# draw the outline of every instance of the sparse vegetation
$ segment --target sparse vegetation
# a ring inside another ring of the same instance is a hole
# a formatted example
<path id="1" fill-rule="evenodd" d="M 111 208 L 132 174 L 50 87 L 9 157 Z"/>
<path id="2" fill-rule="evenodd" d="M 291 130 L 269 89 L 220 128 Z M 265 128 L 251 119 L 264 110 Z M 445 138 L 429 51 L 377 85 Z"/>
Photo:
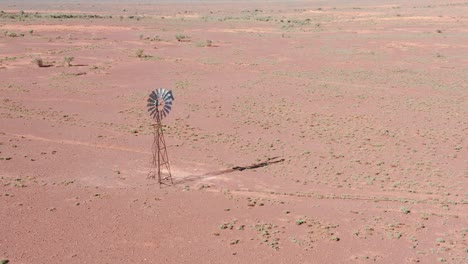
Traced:
<path id="1" fill-rule="evenodd" d="M 33 63 L 39 67 L 44 67 L 44 64 L 42 58 L 38 57 L 36 58 L 31 62 Z"/>
<path id="2" fill-rule="evenodd" d="M 221 224 L 219 227 L 221 229 L 228 229 L 232 230 L 233 229 L 235 224 L 236 224 L 237 220 L 233 220 L 233 221 L 226 223 Z"/>
<path id="3" fill-rule="evenodd" d="M 298 219 L 297 218 L 295 222 L 297 226 L 298 225 L 301 225 L 307 222 L 303 219 L 301 218 Z"/>
<path id="4" fill-rule="evenodd" d="M 409 208 L 405 207 L 401 207 L 400 210 L 403 214 L 409 214 L 411 212 Z"/>
<path id="5" fill-rule="evenodd" d="M 39 14 L 35 16 L 43 17 L 41 16 L 48 17 L 58 19 L 91 19 L 101 18 L 99 19 L 108 18 L 112 18 L 112 16 L 110 15 L 106 16 L 102 15 L 88 14 L 57 14 L 43 15 L 39 15 Z"/>
<path id="6" fill-rule="evenodd" d="M 180 41 L 188 39 L 188 36 L 183 34 L 182 34 L 179 33 L 175 35 L 175 37 L 177 40 L 177 41 L 181 42 Z"/>
<path id="7" fill-rule="evenodd" d="M 74 57 L 73 57 L 68 56 L 64 57 L 64 62 L 66 66 L 71 66 L 71 63 L 74 59 Z"/>
<path id="8" fill-rule="evenodd" d="M 191 220 L 191 216 L 215 214 L 191 234 L 205 236 L 222 246 L 221 255 L 237 252 L 241 258 L 272 256 L 279 247 L 304 255 L 298 261 L 311 257 L 325 247 L 333 251 L 348 243 L 355 246 L 353 253 L 332 255 L 329 263 L 354 262 L 438 262 L 439 257 L 449 263 L 461 263 L 468 251 L 464 241 L 468 233 L 462 212 L 468 198 L 463 179 L 468 175 L 461 166 L 466 152 L 463 121 L 465 88 L 462 45 L 456 45 L 462 36 L 460 11 L 450 15 L 447 5 L 434 4 L 442 9 L 418 11 L 420 5 L 413 9 L 406 5 L 398 12 L 384 5 L 366 5 L 354 12 L 349 4 L 338 8 L 309 5 L 299 9 L 279 10 L 276 5 L 259 10 L 194 9 L 185 13 L 181 10 L 144 10 L 144 6 L 131 6 L 126 14 L 116 7 L 113 21 L 61 16 L 54 18 L 47 14 L 36 16 L 32 12 L 1 15 L 0 73 L 7 78 L 0 85 L 3 95 L 0 116 L 7 126 L 0 134 L 0 164 L 12 169 L 24 164 L 19 175 L 0 175 L 0 199 L 20 213 L 34 206 L 41 215 L 80 205 L 69 211 L 71 220 L 86 210 L 90 213 L 131 207 L 131 211 L 123 210 L 115 234 L 121 238 L 133 213 L 171 215 L 169 204 L 182 205 L 182 216 L 155 223 L 149 218 L 142 219 L 140 226 L 164 229 L 168 223 L 177 226 Z M 133 72 L 145 74 L 155 68 L 163 86 L 171 86 L 180 98 L 164 125 L 169 147 L 182 155 L 193 155 L 176 167 L 176 186 L 153 192 L 157 182 L 132 181 L 133 163 L 121 161 L 150 155 L 150 146 L 130 146 L 135 135 L 143 142 L 151 139 L 152 130 L 145 107 L 146 89 L 127 89 Z M 88 161 L 85 150 L 96 148 L 106 152 L 99 163 L 86 163 L 91 171 L 103 172 L 103 179 L 84 176 L 63 160 Z M 122 200 L 111 193 L 104 198 L 116 208 L 110 209 L 90 200 L 104 197 L 93 192 L 107 192 L 107 186 L 129 186 L 143 194 L 125 193 Z M 58 173 L 28 181 L 15 179 L 36 174 L 29 170 L 48 165 L 68 173 L 66 182 Z M 86 107 L 92 107 L 107 93 L 109 113 L 89 116 Z M 43 184 L 54 185 L 60 199 L 52 201 L 34 191 Z M 46 131 L 29 131 L 24 122 L 44 122 Z M 285 162 L 261 167 L 247 166 L 264 162 L 281 155 Z M 56 259 L 66 261 L 76 253 L 81 260 L 82 246 Z M 7 225 L 22 215 L 5 215 Z M 193 197 L 208 206 L 190 206 Z M 76 127 L 76 136 L 59 136 Z M 148 14 L 144 22 L 136 22 L 143 11 Z M 174 236 L 184 237 L 185 228 L 174 232 Z M 55 158 L 48 156 L 54 147 L 59 151 Z M 35 258 L 48 258 L 47 249 Z M 39 68 L 66 64 L 72 67 Z M 43 142 L 35 134 L 55 141 Z M 64 107 L 63 97 L 74 107 Z M 29 228 L 23 220 L 17 228 Z M 155 246 L 149 243 L 143 250 L 152 250 Z M 32 242 L 17 249 L 23 252 Z M 31 10 L 22 4 L 14 8 Z M 63 56 L 75 56 L 68 63 Z M 109 163 L 118 151 L 119 159 Z M 118 242 L 117 249 L 129 246 Z M 436 19 L 436 14 L 445 14 L 443 19 Z M 25 81 L 21 73 L 31 74 Z M 86 181 L 72 182 L 81 176 Z M 21 187 L 31 191 L 18 193 Z M 203 223 L 205 216 L 193 223 Z M 100 237 L 105 240 L 113 234 Z"/>
<path id="9" fill-rule="evenodd" d="M 112 15 L 106 15 L 84 14 L 41 14 L 37 12 L 33 13 L 27 13 L 23 11 L 21 11 L 17 13 L 7 13 L 3 11 L 0 12 L 0 17 L 2 17 L 12 19 L 17 19 L 21 21 L 22 21 L 26 18 L 32 18 L 30 17 L 39 18 L 64 19 L 108 19 L 112 18 Z"/>
<path id="10" fill-rule="evenodd" d="M 200 41 L 196 43 L 196 46 L 199 47 L 211 47 L 212 45 L 212 41 L 210 40 L 206 40 L 204 41 Z"/>
<path id="11" fill-rule="evenodd" d="M 7 36 L 10 37 L 14 38 L 22 36 L 24 36 L 24 34 L 18 34 L 14 32 L 7 32 Z"/>
<path id="12" fill-rule="evenodd" d="M 135 56 L 139 58 L 143 58 L 145 55 L 144 56 L 144 51 L 143 49 L 139 49 L 135 52 Z"/>

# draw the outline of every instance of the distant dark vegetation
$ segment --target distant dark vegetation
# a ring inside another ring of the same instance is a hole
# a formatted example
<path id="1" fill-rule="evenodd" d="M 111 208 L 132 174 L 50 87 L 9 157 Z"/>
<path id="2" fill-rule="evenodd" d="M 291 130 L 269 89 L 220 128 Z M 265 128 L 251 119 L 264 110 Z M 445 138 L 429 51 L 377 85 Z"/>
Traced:
<path id="1" fill-rule="evenodd" d="M 21 11 L 17 13 L 7 13 L 3 11 L 0 11 L 0 18 L 4 18 L 15 19 L 23 20 L 27 18 L 43 18 L 64 19 L 111 19 L 113 15 L 106 15 L 86 14 L 40 14 L 37 12 L 31 13 L 27 13 L 23 11 Z"/>

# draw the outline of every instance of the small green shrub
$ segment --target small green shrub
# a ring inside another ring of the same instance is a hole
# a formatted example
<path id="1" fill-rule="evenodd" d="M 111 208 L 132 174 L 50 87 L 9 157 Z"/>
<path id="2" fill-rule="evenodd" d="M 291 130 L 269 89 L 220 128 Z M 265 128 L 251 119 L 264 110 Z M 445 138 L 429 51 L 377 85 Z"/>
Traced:
<path id="1" fill-rule="evenodd" d="M 186 39 L 189 37 L 183 34 L 176 34 L 175 37 L 177 40 L 177 41 L 181 41 Z"/>
<path id="2" fill-rule="evenodd" d="M 203 41 L 198 41 L 196 44 L 197 47 L 211 47 L 212 45 L 212 41 L 210 40 L 207 40 Z"/>
<path id="3" fill-rule="evenodd" d="M 135 53 L 136 57 L 141 58 L 145 56 L 144 54 L 144 50 L 142 49 L 138 49 Z"/>
<path id="4" fill-rule="evenodd" d="M 74 60 L 74 57 L 64 57 L 64 62 L 66 66 L 71 66 L 71 62 Z"/>
<path id="5" fill-rule="evenodd" d="M 38 57 L 39 58 L 35 58 L 32 62 L 33 63 L 39 67 L 44 67 L 44 64 L 42 58 Z"/>
<path id="6" fill-rule="evenodd" d="M 306 221 L 300 218 L 295 221 L 296 225 L 301 225 L 305 223 L 306 223 Z"/>
<path id="7" fill-rule="evenodd" d="M 411 212 L 409 208 L 405 207 L 401 207 L 400 210 L 403 214 L 409 214 Z"/>

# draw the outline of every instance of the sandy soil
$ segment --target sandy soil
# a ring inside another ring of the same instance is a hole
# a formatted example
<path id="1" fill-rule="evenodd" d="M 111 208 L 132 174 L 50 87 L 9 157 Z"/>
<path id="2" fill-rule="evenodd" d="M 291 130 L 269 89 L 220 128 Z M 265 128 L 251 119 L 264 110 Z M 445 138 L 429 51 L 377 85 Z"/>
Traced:
<path id="1" fill-rule="evenodd" d="M 443 0 L 431 5 L 426 1 L 393 1 L 379 6 L 373 1 L 292 2 L 251 2 L 148 3 L 144 4 L 73 2 L 55 4 L 6 1 L 0 3 L 0 139 L 0 261 L 14 263 L 428 263 L 468 263 L 467 179 L 468 81 L 468 5 L 462 1 Z M 147 178 L 151 159 L 152 122 L 145 109 L 149 91 L 162 87 L 174 90 L 174 109 L 164 121 L 174 185 L 160 188 L 155 180 Z M 268 166 L 238 171 L 231 168 L 264 163 Z M 185 41 L 176 41 L 176 33 L 188 36 Z M 44 68 L 32 62 L 41 57 Z M 67 67 L 64 57 L 74 57 Z"/>

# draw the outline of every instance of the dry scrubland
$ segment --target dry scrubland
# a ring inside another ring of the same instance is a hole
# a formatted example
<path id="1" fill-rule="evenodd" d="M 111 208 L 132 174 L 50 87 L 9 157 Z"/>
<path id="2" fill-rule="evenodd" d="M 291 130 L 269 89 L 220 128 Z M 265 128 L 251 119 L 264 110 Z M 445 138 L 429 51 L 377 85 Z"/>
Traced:
<path id="1" fill-rule="evenodd" d="M 0 141 L 0 261 L 14 263 L 422 263 L 468 263 L 467 222 L 468 32 L 468 3 L 463 1 L 405 1 L 383 4 L 372 1 L 350 4 L 345 1 L 322 2 L 284 3 L 227 2 L 130 4 L 91 3 L 50 5 L 36 2 L 0 2 Z M 155 181 L 146 178 L 150 162 L 151 124 L 144 105 L 150 90 L 161 87 L 173 88 L 175 96 L 174 110 L 164 122 L 176 186 L 159 188 Z M 228 171 L 233 167 L 260 163 L 276 157 L 285 161 L 242 171 Z"/>

